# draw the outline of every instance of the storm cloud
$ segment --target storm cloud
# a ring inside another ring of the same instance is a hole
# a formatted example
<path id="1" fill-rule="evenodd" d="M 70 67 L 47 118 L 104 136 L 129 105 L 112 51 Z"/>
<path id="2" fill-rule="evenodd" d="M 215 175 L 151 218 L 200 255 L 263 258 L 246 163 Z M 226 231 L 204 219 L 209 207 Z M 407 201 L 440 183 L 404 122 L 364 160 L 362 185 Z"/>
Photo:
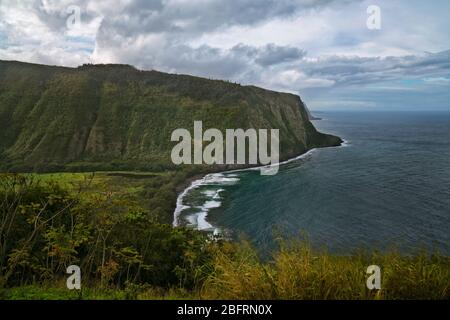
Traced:
<path id="1" fill-rule="evenodd" d="M 404 108 L 400 103 L 414 96 L 415 101 L 422 97 L 437 108 L 450 108 L 447 98 L 450 87 L 450 38 L 447 33 L 450 26 L 446 13 L 450 8 L 448 1 L 437 0 L 432 7 L 419 1 L 377 1 L 382 13 L 382 29 L 374 31 L 366 28 L 367 8 L 372 1 L 356 0 L 262 0 L 258 1 L 242 0 L 219 1 L 213 0 L 124 0 L 112 1 L 62 0 L 21 1 L 1 0 L 0 5 L 0 59 L 70 66 L 76 66 L 86 63 L 127 63 L 142 69 L 154 69 L 167 72 L 192 74 L 209 78 L 222 79 L 300 94 L 309 101 L 312 108 L 349 106 L 358 107 L 390 106 L 394 108 Z M 75 8 L 80 12 L 80 20 L 69 26 L 68 19 L 73 18 Z M 386 96 L 393 98 L 386 104 Z"/>

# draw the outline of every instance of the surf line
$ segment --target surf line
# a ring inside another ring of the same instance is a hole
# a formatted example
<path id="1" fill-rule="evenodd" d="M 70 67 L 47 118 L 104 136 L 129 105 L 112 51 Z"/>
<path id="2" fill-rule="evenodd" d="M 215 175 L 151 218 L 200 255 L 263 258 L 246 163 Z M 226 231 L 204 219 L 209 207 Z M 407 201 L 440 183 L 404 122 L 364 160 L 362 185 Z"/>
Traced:
<path id="1" fill-rule="evenodd" d="M 180 216 L 183 210 L 189 208 L 183 204 L 183 200 L 186 195 L 192 190 L 197 188 L 205 184 L 211 178 L 215 175 L 219 175 L 237 173 L 241 172 L 259 170 L 263 168 L 267 168 L 273 166 L 279 166 L 287 164 L 304 158 L 312 154 L 320 148 L 312 148 L 307 152 L 295 157 L 275 164 L 265 165 L 263 166 L 246 168 L 229 170 L 220 172 L 206 174 L 205 176 L 199 179 L 195 180 L 182 192 L 178 195 L 176 203 L 176 207 L 174 212 L 173 227 L 178 227 L 180 224 Z M 336 148 L 340 148 L 349 146 L 349 142 L 344 139 L 340 146 L 332 147 L 321 148 L 322 149 Z"/>
<path id="2" fill-rule="evenodd" d="M 190 191 L 199 187 L 205 184 L 215 175 L 219 175 L 236 173 L 248 171 L 252 171 L 259 170 L 262 168 L 278 165 L 283 165 L 300 159 L 307 156 L 312 153 L 315 149 L 312 149 L 307 152 L 301 155 L 291 159 L 275 164 L 263 166 L 247 168 L 240 169 L 236 169 L 213 173 L 206 174 L 205 176 L 199 179 L 195 180 L 183 191 L 178 195 L 176 203 L 176 208 L 174 212 L 174 216 L 173 225 L 175 227 L 179 227 L 180 223 L 179 219 L 182 211 L 188 207 L 183 204 L 183 201 L 185 197 Z"/>

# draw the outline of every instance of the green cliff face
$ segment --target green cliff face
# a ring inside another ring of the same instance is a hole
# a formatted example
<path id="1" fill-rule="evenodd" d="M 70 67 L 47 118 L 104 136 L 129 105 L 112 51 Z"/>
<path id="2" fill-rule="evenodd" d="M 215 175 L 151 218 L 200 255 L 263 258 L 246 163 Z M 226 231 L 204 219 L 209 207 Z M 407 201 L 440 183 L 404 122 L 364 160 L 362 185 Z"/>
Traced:
<path id="1" fill-rule="evenodd" d="M 223 130 L 230 128 L 280 129 L 280 150 L 282 159 L 290 158 L 312 148 L 339 145 L 342 141 L 337 137 L 318 133 L 308 119 L 308 114 L 300 98 L 294 95 L 269 91 L 250 86 L 243 86 L 222 81 L 214 81 L 191 76 L 167 74 L 154 71 L 141 71 L 126 65 L 88 65 L 77 68 L 54 67 L 15 62 L 0 61 L 0 166 L 2 170 L 30 171 L 37 170 L 79 170 L 150 169 L 171 167 L 170 153 L 175 143 L 170 141 L 172 130 L 179 128 L 192 129 L 194 120 L 202 120 L 204 128 L 214 127 Z"/>

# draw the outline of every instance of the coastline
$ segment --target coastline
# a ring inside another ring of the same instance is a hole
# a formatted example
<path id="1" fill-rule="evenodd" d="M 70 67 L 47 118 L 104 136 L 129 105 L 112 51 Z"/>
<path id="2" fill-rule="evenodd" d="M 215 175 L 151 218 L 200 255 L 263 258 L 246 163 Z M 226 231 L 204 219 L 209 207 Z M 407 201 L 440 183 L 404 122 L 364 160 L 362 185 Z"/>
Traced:
<path id="1" fill-rule="evenodd" d="M 178 196 L 177 197 L 175 209 L 173 213 L 173 219 L 172 226 L 175 228 L 180 226 L 179 218 L 181 214 L 184 209 L 188 208 L 188 206 L 184 205 L 183 202 L 184 197 L 192 190 L 197 188 L 205 184 L 209 177 L 216 175 L 230 174 L 248 171 L 261 170 L 259 169 L 266 168 L 284 165 L 301 159 L 311 154 L 318 149 L 337 148 L 345 147 L 349 145 L 347 140 L 340 138 L 341 141 L 339 145 L 334 146 L 318 147 L 312 148 L 298 155 L 288 159 L 275 164 L 269 165 L 247 167 L 243 168 L 226 170 L 222 171 L 212 172 L 204 174 L 198 174 L 191 177 L 187 179 L 177 187 Z M 203 217 L 206 218 L 207 214 Z"/>

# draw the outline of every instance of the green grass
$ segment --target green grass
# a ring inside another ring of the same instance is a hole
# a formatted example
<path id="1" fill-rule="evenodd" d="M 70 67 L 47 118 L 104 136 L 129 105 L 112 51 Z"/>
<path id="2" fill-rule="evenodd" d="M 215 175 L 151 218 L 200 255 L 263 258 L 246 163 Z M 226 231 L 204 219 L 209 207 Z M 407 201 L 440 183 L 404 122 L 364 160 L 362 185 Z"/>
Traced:
<path id="1" fill-rule="evenodd" d="M 419 254 L 412 256 L 404 256 L 394 252 L 382 254 L 378 253 L 358 254 L 350 256 L 340 256 L 314 251 L 306 244 L 297 242 L 274 253 L 273 259 L 267 262 L 259 259 L 255 251 L 246 243 L 227 243 L 222 246 L 216 246 L 213 261 L 206 269 L 205 280 L 192 290 L 179 287 L 166 289 L 134 284 L 121 289 L 109 288 L 102 288 L 98 286 L 84 287 L 82 291 L 69 291 L 62 281 L 52 284 L 26 286 L 0 291 L 2 299 L 49 299 L 124 300 L 129 299 L 146 300 L 213 299 L 260 300 L 402 300 L 412 299 L 435 300 L 450 299 L 450 257 L 435 255 Z M 381 267 L 381 290 L 368 290 L 366 286 L 367 276 L 366 271 L 368 266 L 374 264 Z"/>
<path id="2" fill-rule="evenodd" d="M 66 172 L 52 173 L 33 173 L 29 175 L 43 184 L 56 184 L 73 194 L 78 196 L 82 199 L 87 200 L 94 195 L 98 195 L 113 194 L 120 198 L 129 200 L 144 209 L 151 209 L 149 202 L 151 198 L 146 195 L 153 185 L 159 186 L 169 184 L 172 178 L 171 173 L 153 172 L 114 171 L 113 171 L 104 171 L 100 172 L 90 172 L 70 173 Z M 171 218 L 171 212 L 167 211 L 160 219 L 169 221 Z M 175 184 L 173 187 L 173 194 L 175 197 Z"/>
<path id="3" fill-rule="evenodd" d="M 5 300 L 186 300 L 199 299 L 199 296 L 181 289 L 175 289 L 165 290 L 157 288 L 153 288 L 139 287 L 135 288 L 131 287 L 127 289 L 97 288 L 84 288 L 81 290 L 69 290 L 62 285 L 34 285 L 18 287 L 5 290 L 0 290 L 0 299 Z"/>
<path id="4" fill-rule="evenodd" d="M 31 286 L 26 286 L 13 288 L 2 292 L 2 299 L 9 300 L 83 300 L 125 300 L 136 297 L 129 295 L 132 294 L 124 290 L 102 289 L 104 290 L 96 289 L 84 289 L 80 291 L 74 290 L 69 290 L 60 285 L 60 287 L 43 285 L 44 286 L 33 285 Z"/>
<path id="5" fill-rule="evenodd" d="M 261 299 L 316 300 L 403 299 L 450 299 L 450 257 L 421 253 L 411 256 L 406 256 L 395 252 L 383 253 L 370 252 L 346 256 L 333 255 L 325 252 L 314 252 L 308 244 L 296 242 L 275 252 L 271 262 L 262 262 L 251 247 L 245 244 L 240 244 L 235 252 L 219 251 L 215 256 L 212 273 L 205 282 L 201 290 L 201 297 L 208 299 Z M 366 272 L 369 265 L 378 265 L 381 269 L 381 290 L 368 290 L 366 284 L 368 276 Z"/>
<path id="6" fill-rule="evenodd" d="M 54 173 L 38 173 L 30 174 L 43 183 L 57 183 L 62 187 L 74 191 L 81 185 L 85 186 L 88 182 L 89 191 L 99 191 L 104 190 L 105 184 L 117 191 L 132 193 L 142 191 L 143 189 L 143 182 L 150 181 L 157 176 L 162 176 L 162 173 L 133 172 L 121 171 L 106 171 L 102 172 L 92 172 L 70 173 L 66 172 Z"/>

